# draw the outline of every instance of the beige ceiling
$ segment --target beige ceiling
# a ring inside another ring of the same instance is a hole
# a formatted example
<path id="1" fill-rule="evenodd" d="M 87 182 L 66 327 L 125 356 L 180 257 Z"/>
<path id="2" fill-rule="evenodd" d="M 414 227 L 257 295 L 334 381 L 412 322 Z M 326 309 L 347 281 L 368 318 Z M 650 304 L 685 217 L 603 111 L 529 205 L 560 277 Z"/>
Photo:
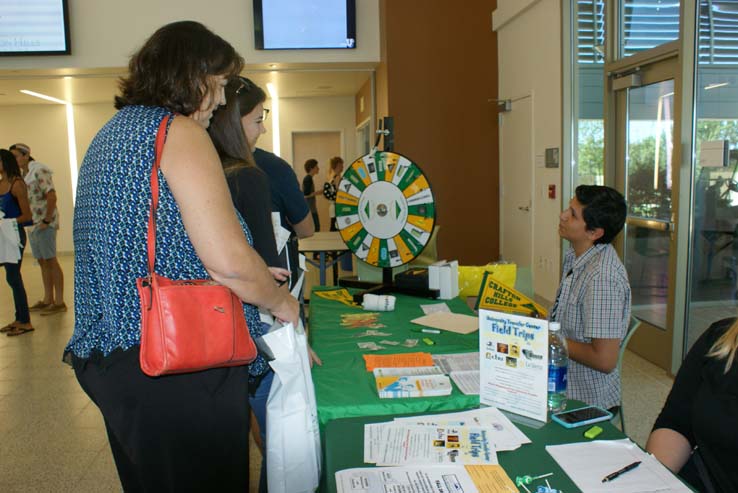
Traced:
<path id="1" fill-rule="evenodd" d="M 117 91 L 117 79 L 126 73 L 124 69 L 96 69 L 83 71 L 64 71 L 60 70 L 43 73 L 36 71 L 0 71 L 0 105 L 50 104 L 54 103 L 21 93 L 21 89 L 32 91 L 77 104 L 100 103 L 111 102 Z M 314 66 L 284 66 L 248 67 L 243 74 L 265 89 L 268 82 L 275 83 L 280 98 L 351 96 L 355 95 L 371 75 L 372 67 L 360 66 L 353 66 L 322 68 Z"/>

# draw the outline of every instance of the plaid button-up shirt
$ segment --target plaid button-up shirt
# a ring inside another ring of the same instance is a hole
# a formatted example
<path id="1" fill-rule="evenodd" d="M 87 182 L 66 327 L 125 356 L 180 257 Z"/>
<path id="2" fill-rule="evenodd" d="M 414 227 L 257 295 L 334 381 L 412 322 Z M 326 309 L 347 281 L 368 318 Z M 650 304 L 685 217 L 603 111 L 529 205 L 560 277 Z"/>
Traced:
<path id="1" fill-rule="evenodd" d="M 563 267 L 563 275 L 550 316 L 550 320 L 560 322 L 565 337 L 582 343 L 591 343 L 592 339 L 623 339 L 629 326 L 631 303 L 631 292 L 626 270 L 611 244 L 599 244 L 592 247 L 579 257 L 575 256 L 573 248 L 566 252 Z M 620 377 L 617 369 L 607 374 L 569 359 L 567 397 L 607 409 L 620 404 Z"/>

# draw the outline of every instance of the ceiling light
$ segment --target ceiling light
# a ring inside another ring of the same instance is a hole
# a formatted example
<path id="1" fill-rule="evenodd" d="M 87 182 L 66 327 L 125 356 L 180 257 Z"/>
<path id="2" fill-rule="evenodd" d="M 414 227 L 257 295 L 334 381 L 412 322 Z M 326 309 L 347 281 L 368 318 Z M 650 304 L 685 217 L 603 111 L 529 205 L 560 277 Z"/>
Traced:
<path id="1" fill-rule="evenodd" d="M 47 95 L 24 89 L 20 91 L 21 93 L 59 104 L 65 105 L 68 140 L 68 152 L 69 160 L 70 178 L 72 189 L 72 201 L 74 206 L 76 199 L 76 193 L 78 178 L 77 145 L 76 140 L 74 116 L 74 109 L 72 103 Z"/>
<path id="2" fill-rule="evenodd" d="M 18 91 L 24 94 L 35 97 L 53 102 L 59 104 L 68 104 L 68 102 L 54 97 L 43 94 L 28 90 L 23 89 L 23 90 Z"/>

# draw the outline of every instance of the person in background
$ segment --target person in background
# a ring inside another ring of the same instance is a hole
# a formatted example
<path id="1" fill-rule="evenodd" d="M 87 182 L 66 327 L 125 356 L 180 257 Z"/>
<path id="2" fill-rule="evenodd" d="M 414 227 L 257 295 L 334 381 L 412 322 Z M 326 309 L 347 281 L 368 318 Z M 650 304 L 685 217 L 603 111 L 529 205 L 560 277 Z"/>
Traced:
<path id="1" fill-rule="evenodd" d="M 314 235 L 315 227 L 312 216 L 292 166 L 275 154 L 256 147 L 258 140 L 266 131 L 264 124 L 269 110 L 264 108 L 266 92 L 247 78 L 242 78 L 245 84 L 239 93 L 240 111 L 246 113 L 241 122 L 250 148 L 257 166 L 265 172 L 269 178 L 272 201 L 272 211 L 279 214 L 281 224 L 290 234 L 286 247 L 286 267 L 291 273 L 290 286 L 291 288 L 300 276 L 299 261 L 298 238 L 306 238 Z"/>
<path id="2" fill-rule="evenodd" d="M 323 196 L 330 201 L 329 207 L 330 227 L 329 231 L 337 231 L 335 207 L 335 203 L 339 184 L 342 176 L 344 165 L 344 160 L 340 157 L 337 156 L 332 158 L 331 157 L 328 178 L 323 187 Z"/>
<path id="3" fill-rule="evenodd" d="M 40 264 L 45 297 L 30 307 L 30 311 L 40 311 L 43 316 L 68 311 L 63 297 L 64 279 L 63 272 L 57 258 L 56 242 L 59 225 L 57 206 L 57 195 L 52 177 L 52 172 L 49 167 L 33 159 L 30 147 L 25 144 L 19 143 L 10 146 L 10 151 L 14 154 L 23 173 L 25 182 L 28 187 L 28 193 L 33 219 L 34 226 L 29 235 L 29 240 L 33 256 Z"/>
<path id="4" fill-rule="evenodd" d="M 654 425 L 645 448 L 673 472 L 678 474 L 699 492 L 738 492 L 738 425 L 738 365 L 735 360 L 738 349 L 738 318 L 729 318 L 714 323 L 706 330 L 689 351 L 679 370 L 665 404 Z"/>
<path id="5" fill-rule="evenodd" d="M 0 149 L 0 210 L 5 221 L 15 220 L 17 224 L 18 239 L 20 240 L 20 258 L 15 262 L 7 262 L 2 264 L 6 272 L 6 280 L 12 291 L 15 308 L 15 320 L 1 328 L 0 332 L 5 333 L 9 336 L 18 336 L 35 330 L 31 323 L 27 297 L 21 273 L 21 267 L 26 240 L 26 236 L 23 224 L 32 221 L 32 215 L 28 198 L 26 185 L 22 177 L 20 169 L 13 153 L 6 149 Z M 18 248 L 17 243 L 14 252 Z"/>
<path id="6" fill-rule="evenodd" d="M 102 413 L 123 491 L 247 491 L 249 486 L 248 441 L 250 411 L 244 397 L 248 391 L 248 365 L 151 378 L 142 372 L 139 362 L 141 308 L 135 279 L 147 276 L 147 227 L 151 195 L 150 176 L 155 160 L 155 141 L 161 120 L 170 117 L 160 165 L 160 186 L 157 216 L 156 272 L 171 279 L 210 279 L 231 289 L 242 301 L 248 326 L 259 324 L 258 306 L 290 324 L 298 321 L 299 305 L 286 289 L 280 289 L 258 253 L 250 246 L 252 236 L 245 222 L 235 213 L 221 163 L 206 131 L 214 110 L 223 103 L 226 82 L 240 72 L 244 62 L 231 45 L 198 22 L 180 21 L 159 28 L 130 59 L 128 76 L 120 81 L 120 95 L 114 100 L 118 111 L 93 138 L 80 169 L 74 220 L 75 270 L 75 328 L 64 354 L 65 361 L 71 361 L 79 383 Z"/>
<path id="7" fill-rule="evenodd" d="M 620 344 L 626 333 L 630 320 L 631 292 L 626 271 L 611 243 L 624 226 L 627 209 L 626 202 L 620 193 L 609 187 L 589 185 L 579 185 L 567 209 L 560 214 L 559 233 L 561 238 L 569 241 L 571 246 L 564 256 L 563 275 L 549 319 L 560 323 L 568 344 L 569 359 L 567 396 L 617 413 L 620 400 L 620 379 L 616 368 Z"/>
<path id="8" fill-rule="evenodd" d="M 317 203 L 316 198 L 319 192 L 316 189 L 313 178 L 319 171 L 318 161 L 314 159 L 309 159 L 305 162 L 304 167 L 306 174 L 303 179 L 302 188 L 303 194 L 308 203 L 315 227 L 315 231 L 320 231 L 320 225 L 317 207 Z"/>

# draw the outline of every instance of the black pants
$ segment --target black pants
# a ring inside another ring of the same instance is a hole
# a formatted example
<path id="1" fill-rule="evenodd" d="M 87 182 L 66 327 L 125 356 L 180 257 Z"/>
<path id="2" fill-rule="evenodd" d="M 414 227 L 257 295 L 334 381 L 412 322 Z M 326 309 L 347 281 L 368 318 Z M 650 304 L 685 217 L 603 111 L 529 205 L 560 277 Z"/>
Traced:
<path id="1" fill-rule="evenodd" d="M 152 378 L 144 375 L 139 366 L 139 351 L 138 347 L 125 351 L 116 351 L 106 358 L 74 359 L 75 374 L 83 389 L 100 409 L 104 418 L 109 440 L 123 489 L 127 492 L 247 492 L 249 484 L 248 449 L 249 412 L 247 395 L 248 387 L 247 367 L 221 368 L 195 373 Z"/>
<path id="2" fill-rule="evenodd" d="M 16 264 L 8 263 L 3 263 L 6 273 L 6 280 L 11 288 L 13 295 L 15 310 L 15 321 L 26 324 L 30 322 L 30 316 L 27 295 L 21 273 L 21 268 L 23 257 L 23 253 L 26 242 L 26 235 L 24 227 L 19 227 L 19 235 L 21 243 L 20 252 L 20 259 Z"/>
<path id="3" fill-rule="evenodd" d="M 316 233 L 320 231 L 320 224 L 319 215 L 317 211 L 318 210 L 314 211 L 311 211 L 311 213 L 314 223 Z"/>

